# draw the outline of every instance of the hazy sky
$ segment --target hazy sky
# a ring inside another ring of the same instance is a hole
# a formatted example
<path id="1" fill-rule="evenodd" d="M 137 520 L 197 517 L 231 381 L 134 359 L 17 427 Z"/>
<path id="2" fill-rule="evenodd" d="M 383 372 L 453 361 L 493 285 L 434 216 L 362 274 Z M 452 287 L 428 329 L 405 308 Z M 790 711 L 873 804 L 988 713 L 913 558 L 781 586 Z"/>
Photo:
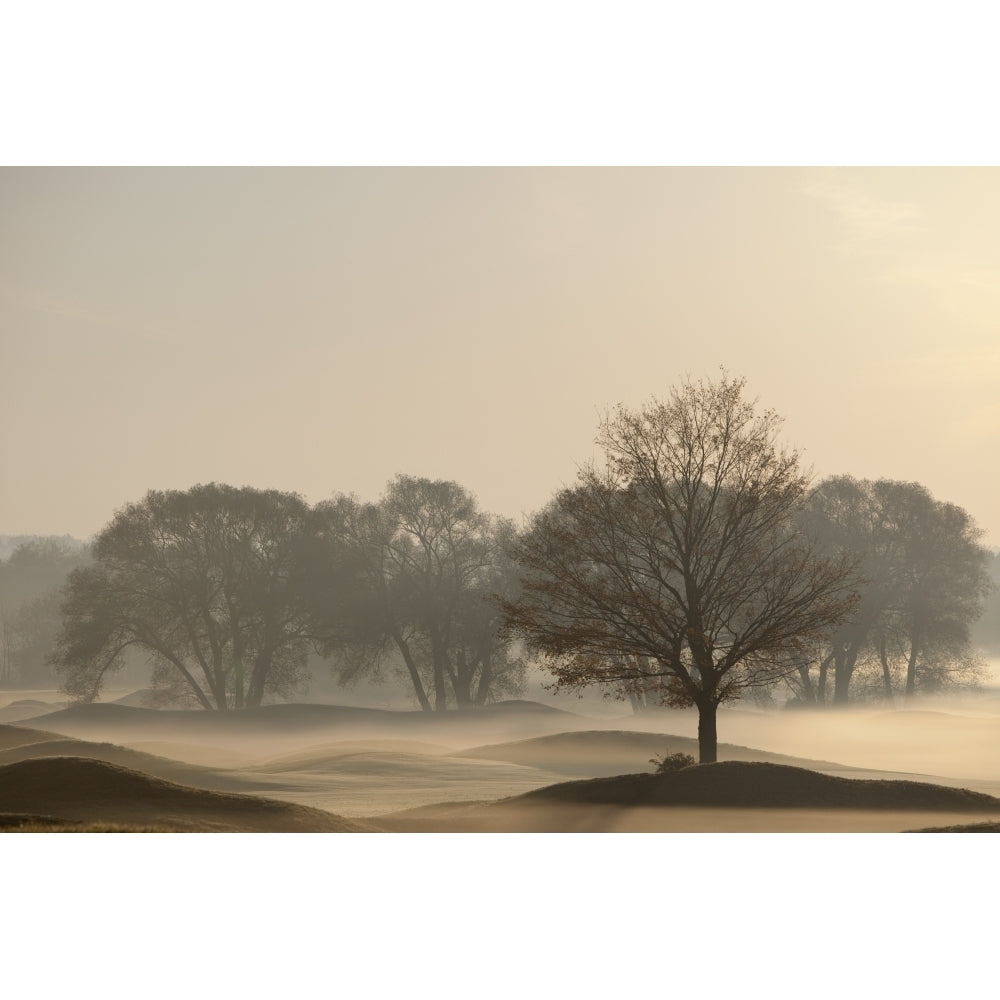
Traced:
<path id="1" fill-rule="evenodd" d="M 0 533 L 94 534 L 122 504 L 158 490 L 214 481 L 298 491 L 314 502 L 341 490 L 374 500 L 395 473 L 457 480 L 475 492 L 486 509 L 516 517 L 537 508 L 591 456 L 599 413 L 616 402 L 637 405 L 690 375 L 715 376 L 720 366 L 747 378 L 750 392 L 785 417 L 785 440 L 802 448 L 816 473 L 915 480 L 971 511 L 994 547 L 1000 545 L 1000 169 L 752 169 L 461 169 L 49 169 L 0 169 Z"/>

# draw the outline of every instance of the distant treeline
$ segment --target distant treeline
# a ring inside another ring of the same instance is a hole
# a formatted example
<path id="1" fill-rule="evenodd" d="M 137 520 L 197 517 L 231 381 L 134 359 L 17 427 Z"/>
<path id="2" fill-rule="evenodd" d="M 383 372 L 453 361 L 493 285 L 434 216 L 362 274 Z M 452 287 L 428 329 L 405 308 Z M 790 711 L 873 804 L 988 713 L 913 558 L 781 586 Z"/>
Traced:
<path id="1" fill-rule="evenodd" d="M 522 692 L 526 665 L 513 637 L 502 635 L 495 595 L 513 593 L 518 577 L 506 550 L 515 529 L 510 522 L 483 513 L 470 493 L 454 483 L 398 476 L 377 504 L 342 495 L 312 508 L 296 494 L 210 484 L 183 491 L 154 492 L 121 510 L 93 544 L 90 560 L 72 569 L 61 593 L 61 618 L 47 659 L 73 697 L 92 701 L 123 666 L 128 652 L 140 650 L 152 666 L 151 682 L 156 702 L 226 710 L 260 705 L 267 697 L 293 697 L 304 685 L 310 651 L 324 655 L 343 684 L 362 677 L 403 680 L 422 709 L 472 708 Z"/>
<path id="2" fill-rule="evenodd" d="M 516 592 L 519 574 L 503 549 L 517 531 L 511 522 L 480 512 L 472 495 L 457 484 L 398 477 L 376 504 L 342 496 L 311 509 L 290 495 L 212 485 L 177 494 L 152 494 L 131 509 L 147 517 L 172 498 L 196 524 L 209 528 L 201 506 L 214 506 L 231 528 L 240 523 L 238 506 L 281 508 L 281 497 L 303 516 L 297 529 L 287 505 L 270 530 L 292 535 L 314 516 L 301 569 L 311 626 L 285 621 L 287 645 L 283 645 L 251 692 L 246 679 L 254 670 L 236 659 L 254 655 L 248 607 L 223 639 L 220 606 L 204 604 L 205 650 L 191 648 L 191 663 L 119 620 L 116 644 L 92 649 L 79 644 L 83 625 L 98 626 L 96 578 L 116 561 L 120 575 L 140 554 L 111 550 L 114 522 L 101 536 L 99 569 L 92 549 L 72 537 L 22 537 L 0 564 L 0 686 L 29 689 L 67 682 L 73 694 L 90 697 L 128 661 L 130 677 L 146 677 L 140 662 L 148 660 L 160 703 L 217 705 L 216 694 L 235 706 L 269 695 L 292 695 L 304 677 L 307 650 L 319 651 L 342 684 L 365 678 L 409 687 L 416 705 L 476 705 L 522 693 L 528 664 L 522 647 L 498 637 L 499 617 L 490 596 Z M 803 703 L 876 700 L 906 691 L 908 674 L 914 690 L 931 691 L 979 680 L 979 655 L 1000 656 L 1000 554 L 963 548 L 960 537 L 942 536 L 940 552 L 925 552 L 926 595 L 920 594 L 917 553 L 900 542 L 924 521 L 924 538 L 940 505 L 919 485 L 834 477 L 815 486 L 806 509 L 811 529 L 831 543 L 864 552 L 869 580 L 858 615 L 781 679 L 755 691 L 757 701 Z M 214 543 L 230 550 L 219 562 L 216 598 L 225 598 L 222 570 L 234 568 L 233 549 L 238 543 L 263 554 L 268 544 L 245 524 L 228 538 L 215 527 Z M 658 683 L 616 686 L 635 708 L 659 703 Z M 61 659 L 54 654 L 64 621 L 62 607 L 71 592 L 77 597 L 69 609 L 77 645 L 64 638 Z M 322 579 L 322 555 L 343 567 L 350 552 L 356 577 Z M 980 561 L 993 586 L 978 596 L 968 588 Z M 213 642 L 219 654 L 214 682 L 187 680 L 212 661 Z M 185 535 L 193 545 L 190 523 L 172 538 L 175 575 Z M 200 587 L 212 586 L 210 565 L 202 562 Z M 181 606 L 173 605 L 178 618 L 161 624 L 176 632 Z M 178 574 L 173 582 L 194 585 L 195 580 Z M 85 568 L 71 587 L 70 572 Z M 877 539 L 871 526 L 880 524 L 883 537 Z"/>
<path id="3" fill-rule="evenodd" d="M 84 549 L 87 543 L 68 534 L 58 536 L 18 535 L 0 535 L 0 562 L 7 559 L 17 550 L 25 547 L 37 546 L 50 547 L 55 546 L 60 550 L 68 552 L 75 552 Z"/>

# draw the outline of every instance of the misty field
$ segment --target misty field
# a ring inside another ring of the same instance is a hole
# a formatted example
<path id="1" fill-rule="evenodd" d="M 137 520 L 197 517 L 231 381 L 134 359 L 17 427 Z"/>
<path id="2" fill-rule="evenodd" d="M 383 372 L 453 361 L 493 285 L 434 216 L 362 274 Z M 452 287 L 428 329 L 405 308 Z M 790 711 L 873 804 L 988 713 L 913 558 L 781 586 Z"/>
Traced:
<path id="1" fill-rule="evenodd" d="M 473 713 L 393 711 L 318 704 L 279 704 L 233 713 L 162 710 L 112 703 L 65 706 L 56 692 L 32 692 L 0 702 L 0 826 L 6 830 L 112 830 L 304 832 L 579 832 L 901 831 L 940 828 L 995 829 L 1000 818 L 1000 693 L 990 688 L 984 695 L 920 701 L 917 707 L 832 711 L 720 710 L 719 762 L 656 776 L 650 759 L 670 753 L 697 753 L 697 717 L 691 711 L 649 710 L 634 714 L 619 706 L 572 705 L 575 710 L 534 701 L 505 702 Z"/>

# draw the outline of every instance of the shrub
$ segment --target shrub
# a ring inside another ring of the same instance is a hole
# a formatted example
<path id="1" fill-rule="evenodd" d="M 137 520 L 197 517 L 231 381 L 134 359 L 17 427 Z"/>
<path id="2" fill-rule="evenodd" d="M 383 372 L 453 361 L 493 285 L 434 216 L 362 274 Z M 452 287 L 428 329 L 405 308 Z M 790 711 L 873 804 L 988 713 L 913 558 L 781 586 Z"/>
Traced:
<path id="1" fill-rule="evenodd" d="M 655 766 L 655 772 L 659 774 L 668 773 L 682 769 L 695 764 L 695 759 L 692 755 L 680 752 L 664 756 L 659 756 L 652 758 L 649 762 Z"/>

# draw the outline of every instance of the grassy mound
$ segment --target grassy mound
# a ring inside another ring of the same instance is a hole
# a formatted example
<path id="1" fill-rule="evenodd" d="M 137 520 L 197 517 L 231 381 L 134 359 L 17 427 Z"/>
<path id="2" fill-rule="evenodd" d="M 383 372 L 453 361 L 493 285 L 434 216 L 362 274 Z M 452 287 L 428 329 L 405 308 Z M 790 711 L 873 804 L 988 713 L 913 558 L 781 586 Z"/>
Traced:
<path id="1" fill-rule="evenodd" d="M 257 797 L 227 794 L 187 787 L 104 761 L 74 757 L 49 757 L 8 764 L 0 767 L 0 811 L 74 823 L 135 825 L 171 830 L 279 832 L 361 832 L 369 828 L 321 810 Z"/>
<path id="2" fill-rule="evenodd" d="M 908 832 L 925 833 L 1000 833 L 1000 822 L 981 822 L 983 823 L 968 824 L 939 827 L 934 827 L 924 828 Z"/>
<path id="3" fill-rule="evenodd" d="M 574 777 L 615 777 L 634 769 L 647 768 L 654 755 L 680 753 L 698 755 L 698 739 L 663 733 L 616 730 L 580 730 L 546 735 L 522 740 L 481 746 L 454 752 L 451 756 L 504 761 L 536 767 Z M 821 769 L 856 770 L 829 762 L 785 755 L 729 744 L 719 744 L 718 753 L 720 760 L 736 760 L 763 761 Z"/>
<path id="4" fill-rule="evenodd" d="M 233 781 L 225 784 L 224 779 L 219 779 L 212 770 L 195 765 L 191 765 L 109 743 L 92 742 L 71 738 L 55 738 L 0 750 L 0 766 L 36 759 L 55 757 L 71 757 L 98 760 L 179 784 L 219 791 L 233 791 Z"/>
<path id="5" fill-rule="evenodd" d="M 669 774 L 636 774 L 561 783 L 524 794 L 506 803 L 574 803 L 623 806 L 670 806 L 674 805 L 770 808 L 913 810 L 1000 812 L 1000 799 L 973 791 L 911 781 L 865 780 L 836 777 L 796 767 L 762 762 L 726 761 L 712 764 L 696 765 Z"/>
<path id="6" fill-rule="evenodd" d="M 60 734 L 18 726 L 0 725 L 0 752 L 41 743 L 61 738 Z"/>

